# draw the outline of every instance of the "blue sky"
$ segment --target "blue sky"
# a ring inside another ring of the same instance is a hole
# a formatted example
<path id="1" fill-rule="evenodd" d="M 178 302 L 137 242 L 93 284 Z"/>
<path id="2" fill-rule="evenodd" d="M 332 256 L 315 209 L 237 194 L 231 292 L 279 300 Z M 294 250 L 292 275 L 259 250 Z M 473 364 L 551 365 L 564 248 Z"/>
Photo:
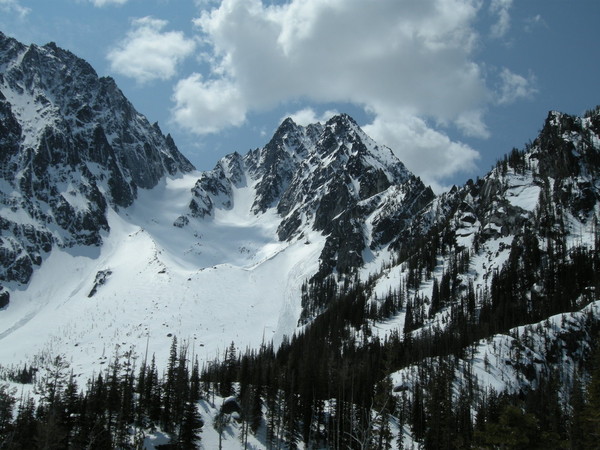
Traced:
<path id="1" fill-rule="evenodd" d="M 591 0 L 199 0 L 0 0 L 0 30 L 25 43 L 43 44 L 53 41 L 90 62 L 101 76 L 112 76 L 137 109 L 173 136 L 180 150 L 201 170 L 211 169 L 223 154 L 264 146 L 282 119 L 290 114 L 300 124 L 326 119 L 335 112 L 349 112 L 377 142 L 390 146 L 407 166 L 438 190 L 484 174 L 501 155 L 536 137 L 549 109 L 579 114 L 599 104 L 600 1 Z"/>

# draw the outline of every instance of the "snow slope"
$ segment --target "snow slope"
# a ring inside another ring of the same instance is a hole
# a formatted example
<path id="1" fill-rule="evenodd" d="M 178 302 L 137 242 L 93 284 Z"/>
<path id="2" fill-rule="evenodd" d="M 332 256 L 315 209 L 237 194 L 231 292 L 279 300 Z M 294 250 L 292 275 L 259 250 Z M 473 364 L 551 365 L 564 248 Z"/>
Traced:
<path id="1" fill-rule="evenodd" d="M 180 200 L 186 197 L 199 175 L 193 173 L 181 177 L 167 178 L 153 190 L 141 190 L 135 205 L 118 213 L 109 210 L 110 233 L 103 236 L 104 246 L 54 249 L 33 276 L 27 289 L 12 291 L 10 307 L 0 313 L 0 361 L 3 366 L 30 364 L 40 367 L 51 357 L 62 354 L 71 362 L 74 372 L 83 379 L 101 370 L 118 348 L 121 353 L 133 348 L 139 356 L 148 344 L 149 354 L 155 353 L 159 364 L 166 360 L 173 336 L 177 336 L 179 343 L 186 342 L 202 362 L 214 359 L 233 341 L 241 349 L 274 339 L 276 344 L 286 335 L 294 332 L 300 312 L 300 288 L 303 281 L 317 269 L 324 238 L 317 233 L 306 230 L 307 239 L 280 243 L 276 233 L 278 221 L 273 211 L 257 216 L 249 212 L 253 197 L 252 186 L 234 189 L 234 207 L 229 210 L 217 210 L 214 220 L 196 221 L 183 228 L 172 226 L 183 207 Z M 104 284 L 97 284 L 94 295 L 90 296 L 98 278 L 104 278 Z"/>

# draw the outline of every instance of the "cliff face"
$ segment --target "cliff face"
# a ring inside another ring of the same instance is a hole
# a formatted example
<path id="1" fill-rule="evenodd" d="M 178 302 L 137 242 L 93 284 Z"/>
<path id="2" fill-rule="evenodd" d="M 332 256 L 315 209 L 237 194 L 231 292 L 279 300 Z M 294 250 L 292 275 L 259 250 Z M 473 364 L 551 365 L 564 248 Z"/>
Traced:
<path id="1" fill-rule="evenodd" d="M 244 185 L 253 185 L 255 194 L 251 210 L 254 215 L 264 214 L 268 209 L 275 209 L 281 219 L 277 231 L 280 240 L 301 239 L 308 230 L 316 230 L 328 237 L 320 258 L 321 267 L 317 276 L 324 277 L 336 271 L 343 274 L 353 272 L 364 263 L 364 253 L 384 246 L 406 227 L 409 219 L 435 197 L 433 192 L 405 167 L 389 149 L 378 145 L 364 133 L 352 118 L 344 114 L 333 117 L 325 124 L 316 123 L 303 128 L 288 118 L 281 125 L 267 145 L 244 156 L 233 154 L 222 159 L 213 171 L 204 173 L 194 189 L 189 216 L 204 217 L 212 214 L 215 207 L 230 208 L 233 201 L 233 187 Z M 189 217 L 182 217 L 181 222 L 189 222 Z"/>
<path id="2" fill-rule="evenodd" d="M 44 255 L 55 245 L 62 247 L 101 245 L 103 232 L 108 232 L 107 207 L 119 208 L 131 205 L 136 197 L 138 188 L 151 189 L 163 176 L 192 171 L 193 166 L 177 149 L 170 136 L 163 136 L 157 125 L 152 125 L 134 109 L 110 78 L 100 78 L 89 64 L 51 43 L 42 47 L 34 45 L 26 46 L 0 33 L 0 208 L 0 282 L 27 283 L 35 267 L 40 265 Z"/>

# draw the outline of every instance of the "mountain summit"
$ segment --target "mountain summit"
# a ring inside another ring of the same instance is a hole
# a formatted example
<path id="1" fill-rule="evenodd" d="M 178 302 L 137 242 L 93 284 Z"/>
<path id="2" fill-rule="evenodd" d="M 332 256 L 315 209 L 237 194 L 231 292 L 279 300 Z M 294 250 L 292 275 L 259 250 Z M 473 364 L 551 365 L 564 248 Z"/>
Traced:
<path id="1" fill-rule="evenodd" d="M 0 281 L 26 284 L 44 256 L 55 246 L 66 248 L 78 245 L 97 246 L 102 245 L 102 233 L 108 232 L 107 207 L 122 208 L 130 206 L 137 196 L 138 188 L 151 189 L 165 176 L 185 173 L 194 169 L 191 163 L 179 152 L 170 136 L 164 136 L 156 124 L 152 125 L 130 104 L 111 78 L 100 78 L 88 63 L 51 43 L 41 47 L 34 45 L 26 46 L 0 33 L 0 175 L 2 182 L 0 228 L 3 232 L 0 250 Z"/>
<path id="2" fill-rule="evenodd" d="M 251 208 L 251 214 L 260 215 L 273 208 L 281 218 L 276 232 L 281 241 L 303 238 L 307 230 L 317 230 L 327 237 L 320 259 L 320 276 L 325 276 L 335 271 L 347 273 L 360 267 L 365 261 L 365 253 L 380 248 L 390 240 L 389 229 L 401 232 L 408 219 L 434 198 L 433 192 L 417 177 L 408 171 L 388 147 L 379 146 L 365 134 L 350 116 L 342 114 L 333 117 L 323 125 L 319 123 L 304 127 L 296 124 L 289 118 L 283 121 L 271 140 L 262 148 L 251 151 L 244 157 L 234 154 L 224 157 L 211 172 L 204 173 L 196 184 L 188 215 L 203 218 L 212 214 L 215 205 L 225 208 L 233 208 L 233 189 L 244 184 L 252 186 L 255 193 Z M 181 221 L 189 222 L 184 216 Z"/>

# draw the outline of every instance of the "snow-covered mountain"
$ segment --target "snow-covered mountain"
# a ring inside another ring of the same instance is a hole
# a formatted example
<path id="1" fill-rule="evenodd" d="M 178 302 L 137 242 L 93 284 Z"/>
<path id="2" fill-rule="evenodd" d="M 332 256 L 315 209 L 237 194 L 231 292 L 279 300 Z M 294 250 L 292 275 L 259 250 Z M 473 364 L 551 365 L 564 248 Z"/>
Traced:
<path id="1" fill-rule="evenodd" d="M 571 396 L 573 379 L 584 374 L 584 362 L 589 360 L 600 323 L 598 291 L 600 287 L 599 229 L 600 201 L 600 109 L 596 108 L 580 118 L 551 110 L 538 137 L 520 150 L 514 149 L 485 176 L 441 195 L 420 211 L 404 234 L 390 243 L 400 251 L 399 264 L 392 264 L 364 288 L 370 293 L 369 308 L 374 311 L 371 329 L 378 340 L 395 339 L 400 331 L 415 340 L 437 338 L 441 342 L 458 341 L 463 353 L 453 371 L 455 402 L 467 383 L 480 389 L 472 401 L 481 405 L 490 391 L 523 395 L 544 385 L 550 377 L 556 377 L 559 400 L 567 404 Z M 423 366 L 433 362 L 424 359 L 393 373 L 397 392 L 413 391 L 431 383 L 431 377 L 423 374 Z M 391 298 L 404 298 L 402 306 L 390 307 Z"/>
<path id="2" fill-rule="evenodd" d="M 189 172 L 194 168 L 178 150 L 170 137 L 162 135 L 157 125 L 152 125 L 134 109 L 110 78 L 99 78 L 89 64 L 52 44 L 41 47 L 34 45 L 26 46 L 0 34 L 0 131 L 2 150 L 0 157 L 2 244 L 0 254 L 0 281 L 26 285 L 33 272 L 53 247 L 70 248 L 76 245 L 97 246 L 102 245 L 102 233 L 108 233 L 107 208 L 128 207 L 135 201 L 138 188 L 151 189 L 166 176 Z"/>
<path id="3" fill-rule="evenodd" d="M 535 388 L 559 357 L 575 366 L 588 356 L 598 322 L 600 179 L 600 109 L 588 111 L 582 118 L 551 111 L 538 137 L 523 150 L 514 149 L 486 175 L 437 197 L 387 148 L 376 143 L 345 113 L 305 127 L 286 119 L 264 147 L 223 157 L 210 172 L 196 171 L 171 140 L 132 107 L 110 78 L 100 78 L 87 63 L 53 44 L 27 46 L 0 34 L 0 372 L 25 365 L 41 369 L 59 354 L 82 382 L 105 368 L 112 355 L 154 353 L 159 363 L 166 362 L 174 335 L 204 363 L 220 356 L 233 340 L 237 349 L 257 349 L 269 341 L 322 367 L 334 368 L 335 355 L 384 348 L 397 393 L 429 382 L 418 368 L 443 351 L 430 342 L 471 350 L 471 356 L 463 355 L 455 369 L 481 372 L 481 394 L 488 386 L 512 392 Z M 302 332 L 319 338 L 329 360 L 325 363 L 286 337 Z M 530 335 L 520 366 L 501 352 L 514 349 L 521 334 Z M 585 336 L 585 349 L 573 349 L 573 336 Z M 358 374 L 376 383 L 368 369 Z M 565 384 L 571 372 L 559 370 Z M 559 336 L 560 348 L 549 347 Z"/>
<path id="4" fill-rule="evenodd" d="M 173 335 L 197 340 L 210 355 L 233 340 L 242 345 L 257 345 L 266 338 L 280 340 L 296 331 L 301 313 L 301 285 L 310 278 L 354 273 L 367 261 L 374 261 L 394 232 L 402 232 L 411 217 L 432 199 L 434 194 L 397 159 L 390 150 L 373 142 L 348 115 L 338 115 L 326 123 L 302 127 L 287 118 L 263 148 L 222 158 L 211 172 L 196 172 L 170 139 L 135 110 L 110 78 L 100 78 L 86 62 L 52 44 L 25 46 L 2 34 L 0 42 L 0 102 L 2 116 L 0 138 L 2 147 L 0 281 L 4 308 L 0 313 L 1 361 L 17 363 L 64 351 L 83 372 L 91 373 L 98 362 L 98 351 L 111 353 L 115 344 L 142 347 L 147 337 L 154 352 L 166 351 L 164 339 Z"/>
<path id="5" fill-rule="evenodd" d="M 350 273 L 372 258 L 372 253 L 391 241 L 390 230 L 400 234 L 412 216 L 434 198 L 433 192 L 405 167 L 388 148 L 379 146 L 363 132 L 352 118 L 344 114 L 333 117 L 323 125 L 317 123 L 303 128 L 288 118 L 283 122 L 267 145 L 244 156 L 234 153 L 223 158 L 212 171 L 203 174 L 195 185 L 188 212 L 176 221 L 182 227 L 193 218 L 204 219 L 213 215 L 215 207 L 225 210 L 235 209 L 234 190 L 251 185 L 254 194 L 249 213 L 256 217 L 274 209 L 278 217 L 277 236 L 282 242 L 303 239 L 309 230 L 321 232 L 325 237 L 325 245 L 320 256 L 319 276 L 323 277 L 335 271 L 344 274 Z"/>
<path id="6" fill-rule="evenodd" d="M 486 313 L 496 329 L 504 328 L 492 318 L 513 307 L 515 316 L 514 325 L 539 321 L 551 314 L 574 310 L 596 299 L 595 288 L 589 272 L 596 270 L 594 256 L 600 243 L 598 220 L 600 212 L 600 127 L 600 109 L 587 112 L 584 118 L 551 111 L 538 137 L 522 150 L 514 149 L 486 175 L 438 196 L 417 214 L 402 235 L 396 235 L 389 245 L 399 251 L 398 264 L 390 264 L 372 283 L 371 302 L 379 303 L 400 286 L 409 286 L 408 292 L 417 299 L 414 306 L 421 310 L 415 330 L 424 325 L 430 328 L 448 323 L 457 299 L 469 305 L 469 314 L 478 320 Z M 396 318 L 403 328 L 406 310 L 401 310 Z M 394 321 L 383 329 L 395 329 Z"/>

